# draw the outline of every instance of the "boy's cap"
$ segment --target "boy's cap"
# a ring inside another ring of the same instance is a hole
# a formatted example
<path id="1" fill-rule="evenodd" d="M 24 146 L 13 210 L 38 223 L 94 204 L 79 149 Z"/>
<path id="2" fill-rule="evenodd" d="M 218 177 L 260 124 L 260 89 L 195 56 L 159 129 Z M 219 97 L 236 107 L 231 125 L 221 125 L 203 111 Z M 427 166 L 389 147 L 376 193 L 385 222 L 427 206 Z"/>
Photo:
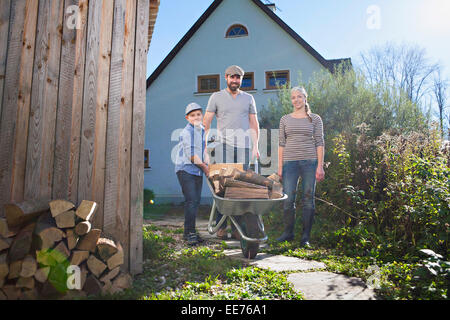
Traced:
<path id="1" fill-rule="evenodd" d="M 191 103 L 187 105 L 185 111 L 185 115 L 187 115 L 191 112 L 197 110 L 202 110 L 202 107 L 196 103 Z"/>
<path id="2" fill-rule="evenodd" d="M 233 66 L 228 67 L 225 72 L 225 75 L 236 75 L 236 74 L 240 76 L 244 76 L 244 70 L 240 67 L 236 65 L 231 65 Z"/>

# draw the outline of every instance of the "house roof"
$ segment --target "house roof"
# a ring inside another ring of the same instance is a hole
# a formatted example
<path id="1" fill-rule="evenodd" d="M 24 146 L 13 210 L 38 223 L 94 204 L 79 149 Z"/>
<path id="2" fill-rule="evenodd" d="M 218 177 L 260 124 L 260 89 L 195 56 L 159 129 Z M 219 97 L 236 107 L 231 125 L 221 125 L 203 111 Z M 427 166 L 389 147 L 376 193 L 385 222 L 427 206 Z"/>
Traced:
<path id="1" fill-rule="evenodd" d="M 150 45 L 154 28 L 156 22 L 157 16 L 159 10 L 160 0 L 150 0 L 149 15 L 148 37 L 148 48 Z"/>
<path id="2" fill-rule="evenodd" d="M 265 13 L 297 42 L 320 63 L 328 70 L 333 73 L 335 70 L 336 66 L 343 62 L 347 62 L 351 64 L 351 59 L 349 58 L 327 60 L 322 56 L 313 48 L 291 28 L 263 3 L 259 0 L 251 0 Z M 147 89 L 151 84 L 162 72 L 195 33 L 216 9 L 221 4 L 223 0 L 214 0 L 214 1 L 183 37 L 154 71 L 147 80 Z"/>

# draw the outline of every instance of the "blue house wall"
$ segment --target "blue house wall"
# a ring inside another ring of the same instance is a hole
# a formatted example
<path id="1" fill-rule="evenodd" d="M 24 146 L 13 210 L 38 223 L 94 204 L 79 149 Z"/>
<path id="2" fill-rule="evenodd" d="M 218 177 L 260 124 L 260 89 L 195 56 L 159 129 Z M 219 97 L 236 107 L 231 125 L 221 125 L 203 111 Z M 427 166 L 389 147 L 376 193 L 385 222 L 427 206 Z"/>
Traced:
<path id="1" fill-rule="evenodd" d="M 215 9 L 153 81 L 147 89 L 146 132 L 145 148 L 150 150 L 150 169 L 145 169 L 144 187 L 154 190 L 157 202 L 183 202 L 181 190 L 174 169 L 171 154 L 178 141 L 177 129 L 185 128 L 184 108 L 188 103 L 195 102 L 206 108 L 208 100 L 211 94 L 197 93 L 197 76 L 202 75 L 220 74 L 220 89 L 226 88 L 224 71 L 230 65 L 237 64 L 247 72 L 254 72 L 254 89 L 250 93 L 254 96 L 258 110 L 267 105 L 269 100 L 276 98 L 277 90 L 264 90 L 266 86 L 265 71 L 289 70 L 291 83 L 297 84 L 298 73 L 301 72 L 302 78 L 307 81 L 314 72 L 325 69 L 324 65 L 297 41 L 252 0 L 223 0 Z M 233 38 L 225 38 L 226 32 L 232 24 L 242 24 L 247 28 L 249 35 L 245 37 Z M 210 192 L 204 179 L 202 198 L 204 202 L 210 202 Z M 216 121 L 214 120 L 211 128 L 216 128 Z M 276 153 L 273 158 L 277 159 Z"/>

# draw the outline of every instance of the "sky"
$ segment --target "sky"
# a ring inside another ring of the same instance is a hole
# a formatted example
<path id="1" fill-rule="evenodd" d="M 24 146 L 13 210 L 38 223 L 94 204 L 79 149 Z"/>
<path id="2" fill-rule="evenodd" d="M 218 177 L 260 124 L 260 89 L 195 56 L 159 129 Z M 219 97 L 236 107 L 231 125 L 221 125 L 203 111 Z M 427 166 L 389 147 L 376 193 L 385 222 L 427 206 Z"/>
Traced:
<path id="1" fill-rule="evenodd" d="M 432 63 L 440 63 L 444 76 L 450 79 L 450 0 L 307 0 L 272 0 L 278 8 L 276 14 L 326 59 L 346 58 L 351 57 L 353 64 L 358 64 L 360 53 L 366 51 L 376 45 L 382 45 L 388 42 L 412 44 L 416 44 L 425 49 L 428 57 Z M 209 6 L 214 0 L 161 0 L 159 11 L 149 51 L 147 70 L 148 77 Z"/>

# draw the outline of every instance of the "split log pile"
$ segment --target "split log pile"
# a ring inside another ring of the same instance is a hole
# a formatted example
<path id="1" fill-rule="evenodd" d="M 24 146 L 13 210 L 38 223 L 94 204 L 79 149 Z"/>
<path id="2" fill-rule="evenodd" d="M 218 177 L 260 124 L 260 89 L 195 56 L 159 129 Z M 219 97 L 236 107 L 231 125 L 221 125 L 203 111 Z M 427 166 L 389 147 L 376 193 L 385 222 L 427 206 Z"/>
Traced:
<path id="1" fill-rule="evenodd" d="M 130 287 L 132 282 L 131 275 L 123 272 L 119 269 L 124 262 L 124 254 L 120 243 L 103 234 L 102 230 L 93 228 L 91 224 L 92 218 L 98 207 L 96 202 L 83 200 L 77 208 L 71 202 L 64 200 L 43 201 L 33 200 L 19 203 L 5 205 L 6 218 L 0 218 L 0 300 L 35 299 L 68 299 L 103 294 L 114 294 Z"/>
<path id="2" fill-rule="evenodd" d="M 258 174 L 251 170 L 243 171 L 243 164 L 215 164 L 210 167 L 209 179 L 214 187 L 215 194 L 222 197 L 232 199 L 278 199 L 283 197 L 283 190 L 280 178 L 277 174 L 273 174 L 268 177 L 267 178 Z"/>

